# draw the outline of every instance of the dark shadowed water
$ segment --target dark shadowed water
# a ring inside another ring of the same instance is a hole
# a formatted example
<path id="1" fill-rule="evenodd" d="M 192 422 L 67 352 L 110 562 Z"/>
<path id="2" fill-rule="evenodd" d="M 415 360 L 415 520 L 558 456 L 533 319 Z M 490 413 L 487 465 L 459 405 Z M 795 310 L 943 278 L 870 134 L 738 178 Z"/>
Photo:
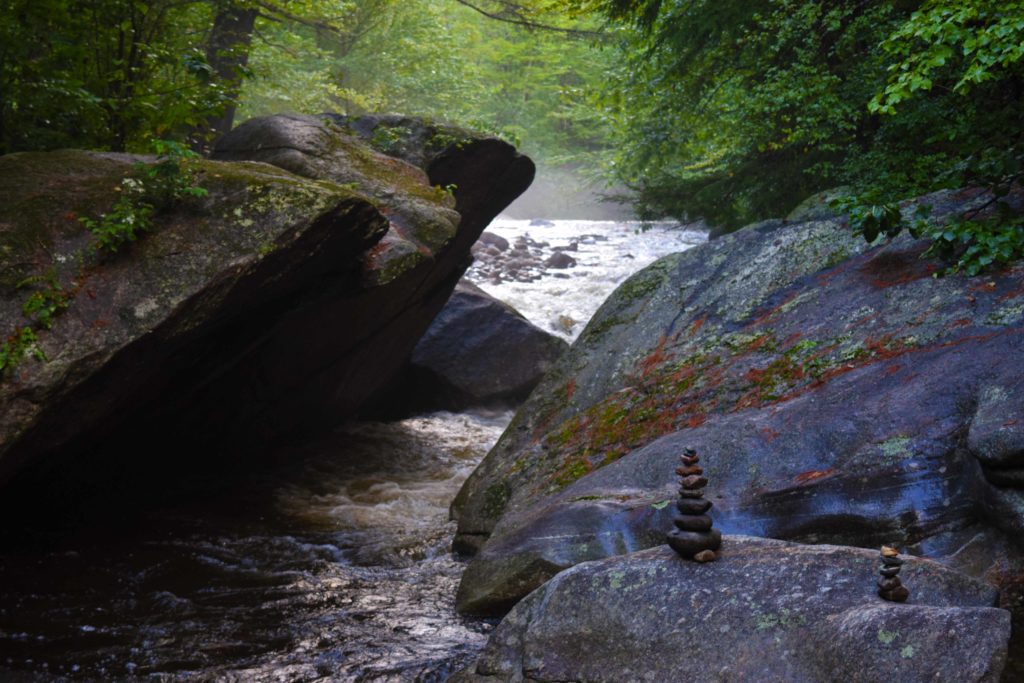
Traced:
<path id="1" fill-rule="evenodd" d="M 149 510 L 131 525 L 118 524 L 108 533 L 94 530 L 32 548 L 4 552 L 0 560 L 0 680 L 99 679 L 286 681 L 442 681 L 452 670 L 473 658 L 492 624 L 456 617 L 452 604 L 462 565 L 447 552 L 453 531 L 446 508 L 459 486 L 511 418 L 508 413 L 435 414 L 394 423 L 354 425 L 288 454 L 288 465 L 253 474 L 215 502 Z"/>

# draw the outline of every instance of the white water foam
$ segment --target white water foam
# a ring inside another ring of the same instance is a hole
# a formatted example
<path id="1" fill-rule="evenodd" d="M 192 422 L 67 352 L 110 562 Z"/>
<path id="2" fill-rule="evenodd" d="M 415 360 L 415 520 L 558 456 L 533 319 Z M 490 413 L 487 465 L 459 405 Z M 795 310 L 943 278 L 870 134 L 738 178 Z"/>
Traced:
<path id="1" fill-rule="evenodd" d="M 575 266 L 561 270 L 549 270 L 534 282 L 494 281 L 486 279 L 476 267 L 470 269 L 467 278 L 493 296 L 513 306 L 536 325 L 570 341 L 576 338 L 599 307 L 618 285 L 630 276 L 665 255 L 686 250 L 707 241 L 707 233 L 671 223 L 643 224 L 639 222 L 566 220 L 540 221 L 517 220 L 499 217 L 486 230 L 514 243 L 519 237 L 551 245 L 544 250 L 554 253 L 556 247 L 568 247 L 575 241 L 577 250 L 566 252 L 577 262 Z"/>

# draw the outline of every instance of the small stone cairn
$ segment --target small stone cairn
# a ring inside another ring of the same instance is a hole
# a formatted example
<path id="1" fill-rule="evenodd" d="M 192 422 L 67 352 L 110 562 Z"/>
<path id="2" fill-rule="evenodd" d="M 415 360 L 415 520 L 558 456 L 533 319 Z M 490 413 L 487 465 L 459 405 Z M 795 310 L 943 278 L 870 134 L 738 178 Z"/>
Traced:
<path id="1" fill-rule="evenodd" d="M 881 558 L 882 564 L 879 571 L 881 575 L 877 582 L 879 596 L 886 600 L 901 603 L 906 601 L 909 596 L 909 590 L 902 584 L 898 575 L 904 562 L 899 556 L 898 549 L 888 546 L 881 546 Z"/>
<path id="2" fill-rule="evenodd" d="M 667 536 L 667 543 L 681 556 L 701 563 L 714 561 L 717 557 L 716 552 L 721 546 L 721 532 L 712 528 L 712 519 L 707 513 L 712 506 L 711 501 L 704 499 L 704 489 L 708 482 L 699 464 L 699 457 L 694 449 L 686 449 L 681 457 L 681 466 L 675 471 L 680 477 L 679 498 L 676 505 L 679 514 L 674 519 L 675 528 Z"/>

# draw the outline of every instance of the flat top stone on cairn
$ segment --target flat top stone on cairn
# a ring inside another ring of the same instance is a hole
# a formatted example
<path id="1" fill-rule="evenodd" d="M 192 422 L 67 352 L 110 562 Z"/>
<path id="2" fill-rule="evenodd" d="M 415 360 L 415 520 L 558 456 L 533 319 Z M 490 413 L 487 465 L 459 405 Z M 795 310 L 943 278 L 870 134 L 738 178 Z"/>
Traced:
<path id="1" fill-rule="evenodd" d="M 713 521 L 707 513 L 712 506 L 712 502 L 704 499 L 704 490 L 708 482 L 699 463 L 700 458 L 695 450 L 687 448 L 680 457 L 682 465 L 675 470 L 680 477 L 679 498 L 676 505 L 678 513 L 673 520 L 676 528 L 667 535 L 667 543 L 681 556 L 701 563 L 714 561 L 717 557 L 716 552 L 721 546 L 721 535 L 719 531 L 712 528 Z"/>
<path id="2" fill-rule="evenodd" d="M 882 563 L 879 569 L 880 577 L 877 582 L 879 596 L 888 601 L 901 603 L 906 601 L 909 596 L 909 590 L 903 585 L 898 575 L 904 562 L 899 556 L 898 549 L 892 546 L 882 546 L 880 553 Z"/>

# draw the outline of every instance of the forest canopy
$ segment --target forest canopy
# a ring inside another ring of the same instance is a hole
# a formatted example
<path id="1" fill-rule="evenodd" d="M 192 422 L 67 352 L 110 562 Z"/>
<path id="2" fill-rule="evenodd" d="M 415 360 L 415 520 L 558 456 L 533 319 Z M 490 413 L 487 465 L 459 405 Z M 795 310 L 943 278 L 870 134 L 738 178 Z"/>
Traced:
<path id="1" fill-rule="evenodd" d="M 856 224 L 870 237 L 903 229 L 893 202 L 934 190 L 979 185 L 1004 196 L 1022 176 L 1024 0 L 841 0 L 825 3 L 809 0 L 81 0 L 2 0 L 0 19 L 0 152 L 70 146 L 117 150 L 145 150 L 154 137 L 188 142 L 198 148 L 247 117 L 282 111 L 398 112 L 438 118 L 505 135 L 547 166 L 568 166 L 628 189 L 641 216 L 698 219 L 729 230 L 758 219 L 784 215 L 804 198 L 823 190 L 840 187 Z M 971 222 L 949 240 L 967 245 L 979 231 L 1002 229 L 1002 255 L 1024 251 L 1020 220 L 1003 212 L 991 226 Z"/>
<path id="2" fill-rule="evenodd" d="M 890 1 L 848 0 L 826 3 L 798 0 L 594 0 L 608 19 L 628 29 L 613 83 L 605 91 L 605 105 L 617 114 L 611 162 L 615 175 L 636 191 L 641 212 L 703 218 L 731 229 L 761 218 L 783 216 L 809 194 L 839 187 L 839 204 L 870 241 L 882 233 L 893 236 L 905 227 L 933 238 L 933 252 L 974 273 L 993 263 L 1005 263 L 1024 254 L 1024 225 L 1001 200 L 1020 179 L 1024 165 L 1022 89 L 1024 85 L 1024 2 L 995 0 L 896 0 Z M 999 207 L 985 218 L 971 216 L 939 229 L 923 220 L 908 226 L 895 205 L 899 200 L 937 190 L 970 186 L 990 188 Z"/>
<path id="3" fill-rule="evenodd" d="M 567 16 L 547 14 L 543 25 L 524 4 L 499 2 L 465 4 L 454 0 L 3 0 L 0 20 L 0 152 L 73 146 L 117 150 L 148 150 L 150 138 L 195 139 L 223 133 L 225 116 L 237 122 L 266 113 L 339 111 L 343 113 L 396 112 L 451 120 L 525 141 L 531 152 L 557 159 L 594 147 L 600 126 L 597 118 L 582 111 L 586 85 L 601 81 L 603 53 L 594 50 L 586 28 Z"/>

